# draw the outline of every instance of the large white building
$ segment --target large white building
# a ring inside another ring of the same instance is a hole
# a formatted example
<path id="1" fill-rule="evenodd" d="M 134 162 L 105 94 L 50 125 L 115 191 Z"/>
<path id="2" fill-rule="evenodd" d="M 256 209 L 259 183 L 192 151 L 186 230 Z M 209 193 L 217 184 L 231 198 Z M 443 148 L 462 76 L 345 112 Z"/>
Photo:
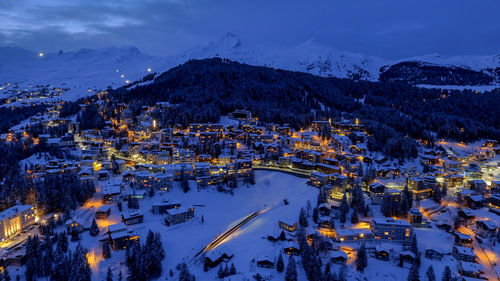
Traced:
<path id="1" fill-rule="evenodd" d="M 391 218 L 387 218 L 385 219 L 375 219 L 371 221 L 371 231 L 372 229 L 374 239 L 391 240 L 391 241 L 407 243 L 410 242 L 413 236 L 413 229 L 411 225 L 408 221 L 404 220 L 398 220 Z"/>
<path id="2" fill-rule="evenodd" d="M 36 219 L 35 213 L 35 209 L 33 205 L 18 205 L 5 210 L 0 213 L 0 242 L 16 234 L 23 229 L 31 224 L 35 223 Z"/>

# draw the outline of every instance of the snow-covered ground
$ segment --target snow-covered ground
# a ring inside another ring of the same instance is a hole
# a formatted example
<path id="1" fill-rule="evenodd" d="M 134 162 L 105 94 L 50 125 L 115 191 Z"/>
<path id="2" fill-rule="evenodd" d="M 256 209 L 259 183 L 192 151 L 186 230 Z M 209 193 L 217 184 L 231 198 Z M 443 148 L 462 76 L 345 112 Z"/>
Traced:
<path id="1" fill-rule="evenodd" d="M 197 205 L 195 209 L 195 218 L 188 222 L 168 227 L 163 224 L 164 216 L 152 214 L 151 207 L 154 202 L 159 202 L 163 199 L 159 194 L 152 198 L 148 198 L 140 202 L 140 210 L 145 216 L 144 223 L 133 225 L 128 228 L 134 230 L 144 240 L 149 230 L 160 232 L 162 237 L 166 255 L 163 265 L 164 275 L 171 269 L 175 271 L 175 266 L 181 262 L 187 262 L 191 272 L 196 274 L 197 280 L 212 280 L 216 277 L 218 268 L 203 273 L 203 265 L 200 259 L 194 259 L 195 255 L 215 238 L 229 228 L 254 211 L 270 208 L 270 210 L 262 214 L 236 232 L 223 243 L 212 251 L 235 255 L 231 261 L 235 264 L 238 275 L 231 277 L 231 280 L 244 280 L 259 271 L 261 275 L 272 275 L 278 279 L 276 270 L 272 269 L 266 270 L 258 268 L 252 263 L 252 259 L 268 255 L 271 259 L 276 258 L 283 244 L 273 244 L 266 239 L 267 235 L 277 236 L 280 232 L 278 225 L 279 220 L 298 221 L 298 212 L 308 201 L 315 202 L 317 194 L 317 189 L 306 184 L 306 179 L 298 178 L 287 174 L 264 171 L 256 171 L 256 185 L 248 187 L 243 184 L 231 195 L 227 193 L 220 193 L 213 190 L 205 190 L 197 191 L 193 182 L 191 192 L 185 193 L 174 184 L 174 188 L 166 194 L 170 202 L 181 202 L 183 206 Z M 104 279 L 108 267 L 112 268 L 116 277 L 120 269 L 125 275 L 125 251 L 114 251 L 110 260 L 104 260 L 100 259 L 101 249 L 101 243 L 95 238 L 90 236 L 88 232 L 83 232 L 81 243 L 91 251 L 90 259 L 94 275 L 98 281 Z M 118 223 L 121 219 L 117 207 L 113 205 L 111 215 L 108 220 L 98 220 L 99 227 L 103 227 L 111 223 Z M 78 210 L 77 214 L 83 217 L 87 217 L 89 212 L 87 208 L 93 205 L 95 210 L 100 204 L 96 201 L 94 205 L 90 203 Z M 286 198 L 290 204 L 285 206 L 283 202 Z M 123 204 L 124 212 L 127 212 L 126 204 Z M 104 228 L 100 234 L 104 235 Z"/>
<path id="2" fill-rule="evenodd" d="M 469 90 L 476 91 L 481 93 L 491 91 L 500 88 L 500 85 L 481 85 L 477 86 L 469 85 L 462 86 L 456 85 L 430 85 L 420 84 L 422 85 L 417 85 L 417 87 L 434 89 L 451 90 L 458 90 L 462 91 L 465 90 Z"/>

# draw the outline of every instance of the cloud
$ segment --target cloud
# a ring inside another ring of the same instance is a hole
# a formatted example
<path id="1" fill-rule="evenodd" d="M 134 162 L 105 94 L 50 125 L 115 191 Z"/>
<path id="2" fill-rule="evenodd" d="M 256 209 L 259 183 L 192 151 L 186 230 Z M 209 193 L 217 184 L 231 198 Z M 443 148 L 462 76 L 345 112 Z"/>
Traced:
<path id="1" fill-rule="evenodd" d="M 334 48 L 392 58 L 438 52 L 447 55 L 472 54 L 491 54 L 500 52 L 500 18 L 496 14 L 500 7 L 500 1 L 479 1 L 445 0 L 440 1 L 422 0 L 417 2 L 408 0 L 391 1 L 387 0 L 371 1 L 366 0 L 352 1 L 308 1 L 290 0 L 286 1 L 266 0 L 245 1 L 241 0 L 93 0 L 0 0 L 0 45 L 14 45 L 31 49 L 50 51 L 61 49 L 78 49 L 84 47 L 105 47 L 115 45 L 134 45 L 148 53 L 163 55 L 175 53 L 198 44 L 204 44 L 227 32 L 232 32 L 241 37 L 244 45 L 276 48 L 291 47 L 311 39 Z"/>

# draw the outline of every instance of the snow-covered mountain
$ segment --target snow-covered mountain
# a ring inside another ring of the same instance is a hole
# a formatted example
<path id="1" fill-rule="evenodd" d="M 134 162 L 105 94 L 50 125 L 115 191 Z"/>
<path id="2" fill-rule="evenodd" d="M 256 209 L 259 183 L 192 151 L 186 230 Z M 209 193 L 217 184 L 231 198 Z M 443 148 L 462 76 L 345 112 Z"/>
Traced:
<path id="1" fill-rule="evenodd" d="M 109 86 L 115 88 L 140 79 L 151 72 L 163 72 L 190 59 L 199 59 L 211 57 L 221 57 L 249 64 L 266 66 L 304 72 L 322 76 L 331 76 L 376 81 L 380 79 L 405 81 L 418 85 L 422 81 L 435 81 L 420 77 L 436 75 L 434 66 L 439 66 L 440 73 L 449 72 L 453 74 L 441 81 L 454 83 L 454 78 L 465 72 L 475 74 L 470 77 L 481 77 L 480 83 L 494 84 L 500 82 L 500 55 L 492 56 L 474 56 L 444 57 L 435 55 L 389 60 L 355 53 L 339 51 L 310 41 L 288 49 L 256 51 L 246 47 L 236 35 L 228 33 L 206 45 L 193 47 L 177 55 L 165 57 L 157 57 L 144 54 L 134 47 L 94 49 L 84 49 L 74 52 L 61 52 L 41 55 L 21 48 L 0 47 L 0 98 L 4 98 L 2 94 L 9 89 L 5 83 L 17 83 L 21 89 L 36 85 L 49 85 L 64 88 L 70 88 L 69 93 L 62 98 L 73 99 L 88 94 L 94 90 L 105 89 Z M 458 83 L 464 83 L 464 79 L 458 79 Z M 412 62 L 410 66 L 405 63 Z"/>

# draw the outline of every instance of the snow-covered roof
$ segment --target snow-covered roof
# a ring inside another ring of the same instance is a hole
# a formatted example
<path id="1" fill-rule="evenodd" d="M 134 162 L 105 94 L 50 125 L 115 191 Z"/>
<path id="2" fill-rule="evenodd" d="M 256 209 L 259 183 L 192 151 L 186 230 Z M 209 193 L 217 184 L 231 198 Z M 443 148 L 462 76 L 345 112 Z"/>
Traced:
<path id="1" fill-rule="evenodd" d="M 454 246 L 454 247 L 459 254 L 464 255 L 471 256 L 475 256 L 475 254 L 472 249 L 466 247 L 458 246 Z"/>
<path id="2" fill-rule="evenodd" d="M 119 223 L 111 225 L 108 226 L 108 231 L 111 233 L 113 233 L 121 231 L 127 230 L 127 229 L 126 225 L 122 222 L 120 223 Z"/>
<path id="3" fill-rule="evenodd" d="M 2 220 L 11 216 L 18 213 L 23 212 L 32 208 L 34 208 L 34 206 L 32 205 L 17 205 L 12 207 L 11 207 L 1 212 L 0 213 L 0 220 Z"/>

